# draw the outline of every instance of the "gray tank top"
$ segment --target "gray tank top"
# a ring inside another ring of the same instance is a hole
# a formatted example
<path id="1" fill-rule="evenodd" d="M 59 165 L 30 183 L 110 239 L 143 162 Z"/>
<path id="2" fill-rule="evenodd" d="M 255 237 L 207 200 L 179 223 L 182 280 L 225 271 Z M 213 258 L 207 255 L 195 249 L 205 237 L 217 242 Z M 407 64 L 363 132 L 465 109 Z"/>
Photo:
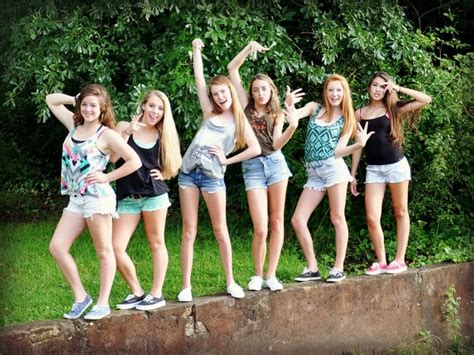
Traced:
<path id="1" fill-rule="evenodd" d="M 196 168 L 200 168 L 208 177 L 215 178 L 223 178 L 227 166 L 222 165 L 216 156 L 209 153 L 209 148 L 215 145 L 221 146 L 226 156 L 233 151 L 235 144 L 235 134 L 236 132 L 235 121 L 225 126 L 218 126 L 212 123 L 211 118 L 205 120 L 184 155 L 181 170 L 185 173 L 189 173 Z"/>

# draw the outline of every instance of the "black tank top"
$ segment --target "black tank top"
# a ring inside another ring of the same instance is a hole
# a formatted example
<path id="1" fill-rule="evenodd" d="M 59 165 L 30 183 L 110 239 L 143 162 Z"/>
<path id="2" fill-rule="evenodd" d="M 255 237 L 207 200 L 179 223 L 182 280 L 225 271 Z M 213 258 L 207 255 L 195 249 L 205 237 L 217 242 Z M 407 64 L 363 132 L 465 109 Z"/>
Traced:
<path id="1" fill-rule="evenodd" d="M 128 175 L 117 180 L 116 185 L 116 191 L 117 199 L 120 200 L 131 195 L 138 195 L 150 197 L 161 195 L 169 191 L 168 187 L 163 180 L 155 180 L 150 174 L 150 169 L 156 169 L 161 170 L 158 154 L 159 154 L 160 141 L 158 139 L 155 145 L 148 149 L 138 146 L 134 140 L 133 135 L 128 138 L 128 143 L 140 158 L 142 165 L 139 169 Z M 116 167 L 118 168 L 124 164 L 124 160 L 121 157 L 116 163 Z"/>
<path id="2" fill-rule="evenodd" d="M 384 115 L 373 119 L 366 120 L 361 118 L 360 122 L 363 128 L 367 122 L 368 126 L 367 132 L 374 131 L 375 133 L 366 141 L 365 151 L 367 164 L 374 165 L 380 165 L 396 163 L 404 157 L 402 149 L 394 143 L 390 134 L 390 120 L 385 113 Z"/>

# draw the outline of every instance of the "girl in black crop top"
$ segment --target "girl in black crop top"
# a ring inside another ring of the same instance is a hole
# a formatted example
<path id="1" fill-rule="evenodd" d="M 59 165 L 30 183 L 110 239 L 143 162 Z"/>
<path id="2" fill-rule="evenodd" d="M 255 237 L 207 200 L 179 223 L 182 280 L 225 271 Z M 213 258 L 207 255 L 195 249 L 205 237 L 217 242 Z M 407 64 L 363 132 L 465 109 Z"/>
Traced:
<path id="1" fill-rule="evenodd" d="M 402 121 L 412 122 L 417 118 L 422 107 L 431 102 L 431 97 L 421 92 L 396 85 L 388 74 L 383 72 L 376 72 L 371 77 L 368 88 L 370 98 L 369 105 L 356 111 L 356 117 L 363 125 L 368 124 L 368 131 L 374 131 L 373 135 L 366 145 L 367 172 L 365 190 L 365 200 L 367 224 L 371 240 L 373 244 L 377 259 L 366 272 L 367 275 L 375 275 L 383 273 L 397 274 L 408 269 L 405 263 L 405 254 L 408 241 L 410 225 L 408 210 L 408 188 L 410 176 L 410 169 L 402 151 L 403 138 Z M 388 265 L 386 260 L 383 231 L 381 225 L 381 215 L 384 196 L 387 184 L 390 190 L 397 228 L 397 253 L 393 261 Z M 351 184 L 351 191 L 354 196 L 358 196 L 357 183 L 355 177 L 362 149 L 353 152 L 351 173 L 354 178 Z M 402 101 L 398 99 L 397 93 L 402 93 L 413 98 L 409 101 Z"/>
<path id="2" fill-rule="evenodd" d="M 116 130 L 134 151 L 136 151 L 142 162 L 142 167 L 132 174 L 118 180 L 116 185 L 117 191 L 118 207 L 117 211 L 120 217 L 113 222 L 113 233 L 112 237 L 117 267 L 130 288 L 130 294 L 116 308 L 123 309 L 151 310 L 165 305 L 162 290 L 168 264 L 168 255 L 165 243 L 165 226 L 169 202 L 167 194 L 168 188 L 163 179 L 169 179 L 176 175 L 182 161 L 180 152 L 179 139 L 171 111 L 171 107 L 167 96 L 161 91 L 153 90 L 146 94 L 140 106 L 141 114 L 132 118 L 131 122 L 121 121 L 117 126 Z M 146 295 L 137 277 L 134 265 L 126 251 L 128 243 L 138 224 L 142 215 L 152 255 L 153 269 L 153 281 L 150 293 Z M 117 160 L 117 166 L 121 165 L 121 160 Z"/>

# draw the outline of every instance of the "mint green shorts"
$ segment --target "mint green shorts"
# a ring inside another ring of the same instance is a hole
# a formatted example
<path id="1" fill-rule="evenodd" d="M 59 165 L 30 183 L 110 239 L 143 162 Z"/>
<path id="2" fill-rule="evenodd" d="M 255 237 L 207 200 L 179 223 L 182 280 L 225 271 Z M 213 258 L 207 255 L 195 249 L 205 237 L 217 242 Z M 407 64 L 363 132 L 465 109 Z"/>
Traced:
<path id="1" fill-rule="evenodd" d="M 123 199 L 118 201 L 117 214 L 139 214 L 144 211 L 148 211 L 148 212 L 160 210 L 164 208 L 168 208 L 171 204 L 169 198 L 168 193 L 157 196 L 149 197 L 143 197 L 139 198 L 127 197 Z"/>

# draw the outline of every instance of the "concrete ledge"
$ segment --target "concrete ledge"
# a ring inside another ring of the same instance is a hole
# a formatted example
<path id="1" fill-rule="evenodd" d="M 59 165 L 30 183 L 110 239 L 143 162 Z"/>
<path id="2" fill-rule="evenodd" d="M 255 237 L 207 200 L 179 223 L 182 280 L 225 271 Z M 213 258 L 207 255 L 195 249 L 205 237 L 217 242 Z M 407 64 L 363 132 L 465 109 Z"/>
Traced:
<path id="1" fill-rule="evenodd" d="M 285 284 L 285 289 L 279 292 L 248 292 L 245 299 L 235 300 L 227 296 L 202 297 L 187 305 L 171 302 L 163 308 L 149 312 L 127 311 L 115 312 L 104 320 L 89 323 L 81 319 L 73 321 L 65 320 L 43 321 L 9 327 L 0 330 L 0 354 L 23 353 L 102 353 L 107 352 L 172 354 L 181 353 L 221 354 L 274 352 L 278 353 L 297 352 L 328 353 L 359 352 L 372 353 L 411 341 L 423 330 L 428 330 L 445 340 L 447 335 L 441 308 L 448 288 L 453 285 L 460 300 L 461 310 L 462 333 L 472 338 L 474 333 L 474 262 L 461 264 L 445 264 L 410 270 L 400 275 L 363 276 L 351 277 L 340 284 L 331 284 L 320 282 L 300 284 Z"/>

